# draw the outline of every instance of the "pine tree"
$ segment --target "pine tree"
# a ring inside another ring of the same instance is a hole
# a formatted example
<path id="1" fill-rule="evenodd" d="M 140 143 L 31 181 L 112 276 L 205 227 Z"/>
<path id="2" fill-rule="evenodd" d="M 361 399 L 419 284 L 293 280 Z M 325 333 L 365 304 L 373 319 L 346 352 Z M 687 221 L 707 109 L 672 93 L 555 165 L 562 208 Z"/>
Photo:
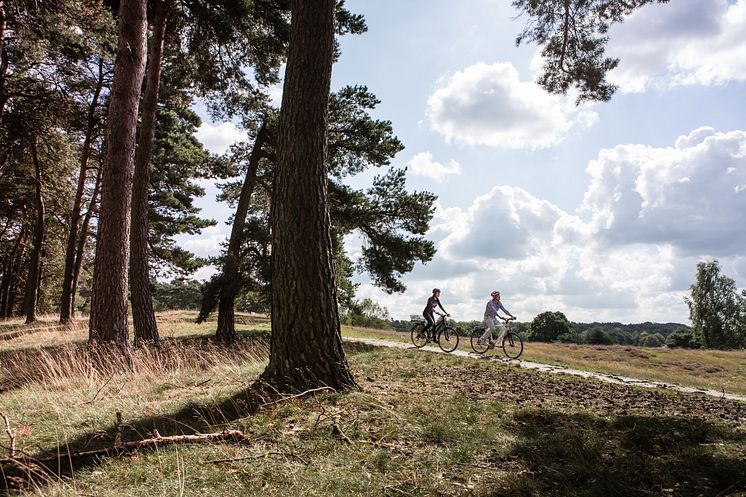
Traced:
<path id="1" fill-rule="evenodd" d="M 140 94 L 146 59 L 146 0 L 120 0 L 118 45 L 115 71 L 109 108 L 105 157 L 102 174 L 100 219 L 93 278 L 93 294 L 90 321 L 89 338 L 91 342 L 115 342 L 124 355 L 129 355 L 128 322 L 128 280 L 130 215 L 135 147 L 135 140 Z"/>
<path id="2" fill-rule="evenodd" d="M 327 190 L 326 147 L 328 124 L 328 102 L 335 43 L 335 0 L 319 0 L 312 2 L 293 0 L 290 44 L 278 131 L 278 157 L 272 203 L 272 331 L 270 347 L 270 362 L 261 377 L 280 391 L 301 390 L 324 386 L 340 390 L 357 386 L 346 361 L 342 345 L 332 258 L 332 245 Z"/>

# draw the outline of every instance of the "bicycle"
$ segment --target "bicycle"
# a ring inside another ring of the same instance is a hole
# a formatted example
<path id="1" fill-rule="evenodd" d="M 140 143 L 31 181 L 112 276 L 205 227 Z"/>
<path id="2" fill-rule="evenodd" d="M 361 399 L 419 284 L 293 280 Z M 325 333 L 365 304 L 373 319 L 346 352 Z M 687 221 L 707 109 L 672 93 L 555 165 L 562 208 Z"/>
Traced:
<path id="1" fill-rule="evenodd" d="M 523 342 L 521 338 L 516 332 L 512 331 L 510 322 L 516 318 L 505 318 L 498 316 L 503 322 L 506 328 L 506 332 L 500 345 L 506 356 L 510 359 L 517 359 L 522 355 L 523 349 Z M 481 343 L 480 339 L 485 332 L 485 327 L 476 327 L 472 330 L 471 341 L 471 346 L 474 352 L 479 354 L 483 354 L 497 345 L 497 341 L 492 340 L 490 335 L 488 344 Z"/>
<path id="2" fill-rule="evenodd" d="M 446 315 L 438 312 L 434 312 L 440 316 L 434 325 L 430 333 L 436 337 L 434 341 L 437 341 L 440 348 L 445 352 L 451 352 L 457 348 L 459 341 L 459 337 L 457 331 L 453 328 L 446 325 L 445 319 Z M 425 321 L 416 321 L 411 328 L 411 341 L 416 348 L 421 348 L 427 344 L 428 340 L 427 334 L 424 330 L 425 326 Z"/>

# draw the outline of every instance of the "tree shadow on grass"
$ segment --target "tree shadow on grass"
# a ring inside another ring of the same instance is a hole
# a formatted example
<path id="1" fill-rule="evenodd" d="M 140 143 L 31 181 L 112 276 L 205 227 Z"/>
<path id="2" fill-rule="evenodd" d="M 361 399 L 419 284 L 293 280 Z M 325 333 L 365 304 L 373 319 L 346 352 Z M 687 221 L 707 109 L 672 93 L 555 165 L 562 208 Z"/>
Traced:
<path id="1" fill-rule="evenodd" d="M 63 479 L 69 479 L 77 472 L 100 465 L 108 457 L 114 457 L 133 452 L 114 449 L 116 439 L 124 443 L 158 436 L 165 437 L 219 432 L 230 429 L 243 431 L 244 435 L 240 437 L 227 437 L 230 443 L 251 443 L 256 438 L 247 432 L 240 420 L 253 416 L 261 409 L 278 403 L 286 399 L 315 393 L 321 389 L 282 396 L 270 387 L 257 382 L 228 398 L 216 403 L 191 403 L 178 411 L 163 415 L 157 415 L 130 421 L 125 418 L 122 424 L 117 427 L 113 411 L 111 428 L 92 431 L 54 447 L 42 449 L 33 456 L 39 458 L 54 456 L 51 460 L 38 463 L 28 460 L 19 465 L 11 464 L 0 464 L 0 496 L 7 495 L 19 490 L 39 489 L 50 483 Z M 366 344 L 344 343 L 347 356 L 370 351 L 376 348 Z M 73 454 L 94 451 L 100 449 L 106 452 L 92 456 L 79 457 Z M 153 449 L 145 448 L 136 450 L 140 452 Z"/>
<path id="2" fill-rule="evenodd" d="M 506 428 L 512 431 L 517 440 L 508 452 L 492 450 L 487 461 L 490 466 L 508 473 L 499 488 L 491 489 L 488 495 L 534 496 L 545 495 L 591 497 L 617 497 L 660 495 L 681 496 L 713 496 L 742 495 L 746 488 L 746 433 L 704 420 L 661 416 L 627 416 L 607 418 L 582 413 L 571 413 L 534 409 L 521 410 L 506 423 Z"/>

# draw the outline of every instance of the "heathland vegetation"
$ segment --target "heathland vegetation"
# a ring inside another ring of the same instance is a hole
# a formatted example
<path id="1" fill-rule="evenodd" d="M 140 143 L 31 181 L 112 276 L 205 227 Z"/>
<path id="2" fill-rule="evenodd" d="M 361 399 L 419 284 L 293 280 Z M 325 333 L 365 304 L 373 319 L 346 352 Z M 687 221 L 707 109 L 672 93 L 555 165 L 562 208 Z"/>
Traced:
<path id="1" fill-rule="evenodd" d="M 476 360 L 409 350 L 386 349 L 345 343 L 346 355 L 361 389 L 343 395 L 327 389 L 257 399 L 249 387 L 267 365 L 270 321 L 264 316 L 236 314 L 236 330 L 241 339 L 228 347 L 211 339 L 215 320 L 196 325 L 194 311 L 157 314 L 162 348 L 134 348 L 132 370 L 112 362 L 109 354 L 87 348 L 85 322 L 63 328 L 43 316 L 35 329 L 17 321 L 0 324 L 0 373 L 4 430 L 0 441 L 4 483 L 23 495 L 67 496 L 214 495 L 420 495 L 646 495 L 715 495 L 742 490 L 746 475 L 746 403 L 703 396 L 637 388 L 532 371 L 498 361 Z M 584 360 L 609 368 L 632 364 L 652 374 L 662 369 L 727 385 L 726 391 L 746 393 L 745 353 L 670 350 L 667 357 L 654 349 L 531 343 L 526 353 L 547 354 L 549 350 L 569 361 Z M 371 333 L 345 327 L 342 334 Z M 718 371 L 705 371 L 713 363 L 720 364 Z M 13 453 L 17 464 L 7 463 Z"/>

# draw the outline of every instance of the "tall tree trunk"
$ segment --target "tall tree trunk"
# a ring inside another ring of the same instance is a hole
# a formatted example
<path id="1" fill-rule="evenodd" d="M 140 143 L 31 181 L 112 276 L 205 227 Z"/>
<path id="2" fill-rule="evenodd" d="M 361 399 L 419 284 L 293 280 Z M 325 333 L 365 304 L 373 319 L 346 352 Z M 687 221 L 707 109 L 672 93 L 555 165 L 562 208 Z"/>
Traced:
<path id="1" fill-rule="evenodd" d="M 106 152 L 102 170 L 101 202 L 97 246 L 94 266 L 91 315 L 89 325 L 89 342 L 115 342 L 127 358 L 130 352 L 128 334 L 128 275 L 130 220 L 130 205 L 132 194 L 135 142 L 140 93 L 146 60 L 146 0 L 121 0 L 119 14 L 119 30 L 117 54 L 107 122 Z"/>
<path id="2" fill-rule="evenodd" d="M 4 0 L 0 0 L 0 122 L 2 122 L 4 108 L 7 101 L 7 94 L 5 90 L 5 81 L 9 63 L 5 42 L 4 38 L 7 26 L 7 23 L 4 6 Z"/>
<path id="3" fill-rule="evenodd" d="M 24 311 L 26 315 L 26 323 L 31 323 L 36 321 L 36 306 L 40 289 L 41 275 L 42 252 L 44 240 L 45 226 L 44 220 L 45 216 L 45 209 L 43 193 L 42 173 L 42 169 L 38 154 L 36 139 L 35 136 L 31 142 L 31 150 L 35 173 L 35 200 L 36 220 L 34 229 L 33 244 L 26 284 L 24 303 Z"/>
<path id="4" fill-rule="evenodd" d="M 130 237 L 130 289 L 136 345 L 146 342 L 158 343 L 159 337 L 153 307 L 149 276 L 148 215 L 149 170 L 153 149 L 156 116 L 163 52 L 165 28 L 168 12 L 171 7 L 171 1 L 155 1 L 153 30 L 149 53 L 138 144 L 135 161 L 135 168 L 131 210 L 132 226 Z"/>
<path id="5" fill-rule="evenodd" d="M 257 134 L 249 161 L 248 169 L 245 177 L 233 223 L 223 270 L 222 284 L 219 295 L 217 327 L 216 336 L 218 340 L 227 342 L 235 340 L 237 336 L 235 330 L 234 309 L 235 299 L 240 287 L 239 267 L 240 261 L 240 248 L 243 237 L 243 231 L 250 204 L 253 191 L 256 185 L 258 165 L 263 153 L 262 149 L 267 138 L 266 122 L 263 122 Z"/>
<path id="6" fill-rule="evenodd" d="M 97 83 L 88 109 L 86 133 L 81 154 L 79 178 L 71 216 L 71 222 L 67 240 L 60 310 L 60 324 L 67 324 L 71 322 L 74 312 L 73 308 L 74 296 L 73 289 L 75 285 L 74 278 L 76 249 L 78 241 L 82 208 L 88 170 L 88 164 L 91 154 L 93 140 L 97 121 L 95 113 L 98 107 L 100 95 L 104 84 L 104 61 L 102 57 L 99 61 L 99 70 Z"/>
<path id="7" fill-rule="evenodd" d="M 25 253 L 28 234 L 27 227 L 23 225 L 11 252 L 8 257 L 6 266 L 0 286 L 0 318 L 8 318 L 12 316 L 15 302 L 15 290 L 17 283 L 19 273 L 23 264 L 24 253 Z"/>
<path id="8" fill-rule="evenodd" d="M 71 292 L 71 302 L 70 306 L 71 318 L 75 317 L 75 306 L 81 268 L 85 253 L 85 248 L 87 243 L 90 223 L 96 209 L 96 205 L 100 191 L 101 179 L 101 173 L 97 172 L 94 188 L 89 202 L 89 206 L 82 223 L 78 240 L 75 258 Z"/>
<path id="9" fill-rule="evenodd" d="M 315 387 L 326 386 L 340 390 L 356 386 L 346 360 L 342 346 L 332 255 L 327 189 L 326 148 L 329 92 L 334 49 L 335 0 L 293 0 L 290 44 L 279 124 L 278 157 L 272 206 L 272 328 L 269 364 L 261 377 L 280 391 L 304 390 Z"/>

